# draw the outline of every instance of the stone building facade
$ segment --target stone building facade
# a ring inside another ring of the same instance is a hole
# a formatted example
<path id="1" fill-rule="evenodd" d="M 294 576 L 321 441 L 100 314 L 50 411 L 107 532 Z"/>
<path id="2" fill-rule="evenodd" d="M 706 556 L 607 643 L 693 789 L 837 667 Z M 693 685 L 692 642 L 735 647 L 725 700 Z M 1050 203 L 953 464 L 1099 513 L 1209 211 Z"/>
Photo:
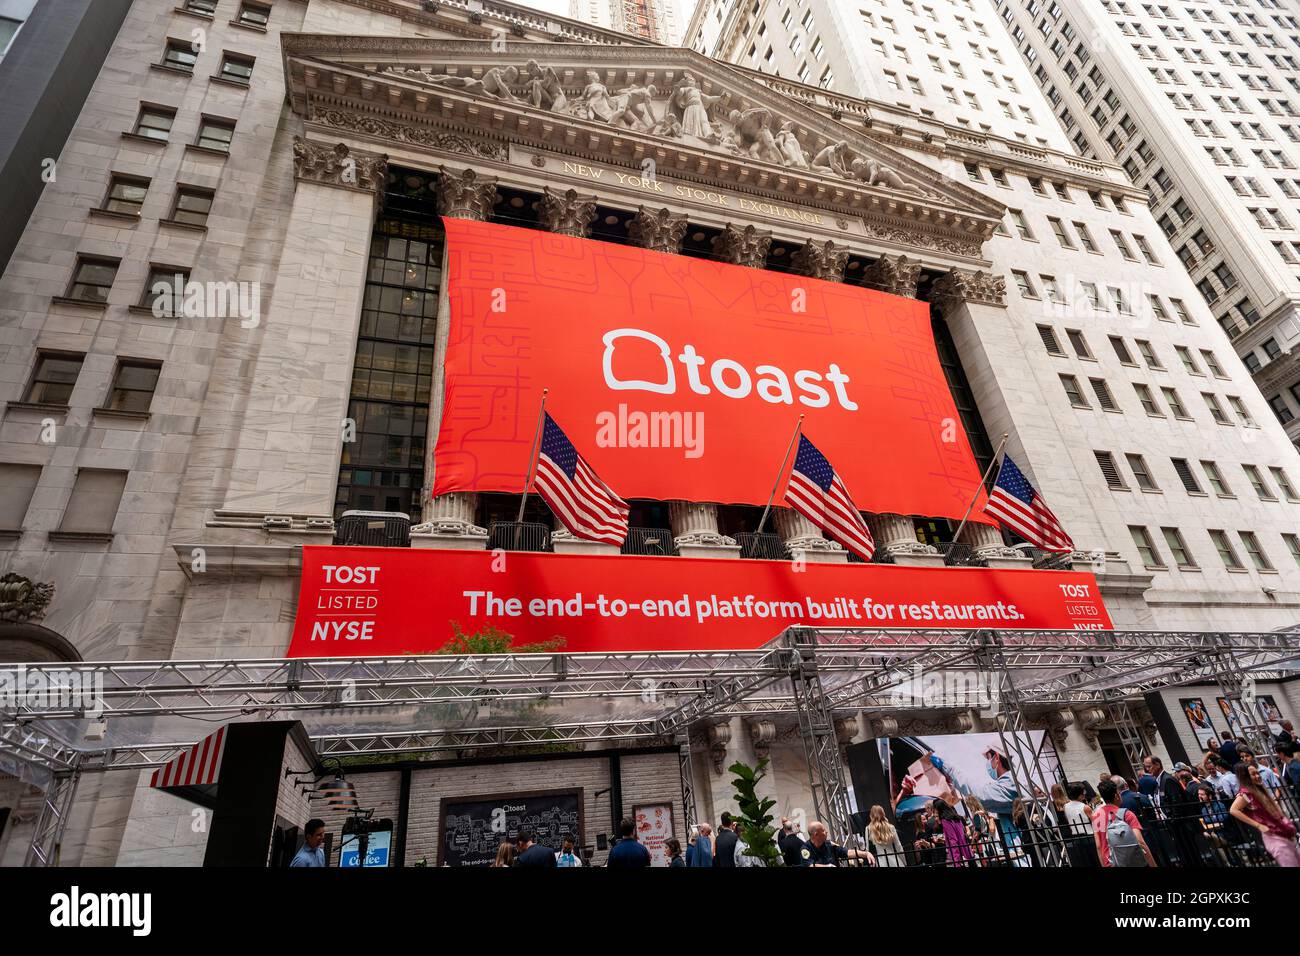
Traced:
<path id="1" fill-rule="evenodd" d="M 1079 548 L 1069 561 L 1096 574 L 1113 620 L 1124 629 L 1268 630 L 1294 624 L 1300 603 L 1299 470 L 1292 447 L 1122 169 L 1075 155 L 1054 133 L 1041 143 L 973 128 L 887 101 L 831 91 L 485 0 L 136 1 L 60 159 L 61 177 L 44 194 L 0 284 L 0 478 L 9 490 L 0 527 L 0 568 L 55 587 L 48 609 L 7 658 L 133 659 L 283 657 L 289 644 L 303 544 L 328 544 L 344 508 L 411 511 L 414 548 L 482 548 L 501 501 L 471 493 L 429 497 L 447 331 L 438 215 L 483 219 L 871 287 L 930 302 L 940 355 L 976 457 L 987 463 L 997 435 L 1047 498 Z M 106 864 L 147 859 L 160 831 L 140 822 L 161 809 L 128 773 L 84 780 L 62 847 L 65 863 Z M 771 753 L 783 806 L 809 804 L 794 724 L 738 719 L 693 731 L 701 815 L 728 808 L 728 763 Z M 737 555 L 734 535 L 753 515 L 705 501 L 636 502 L 633 522 L 670 531 L 683 555 Z M 924 516 L 870 515 L 879 550 L 893 562 L 942 568 L 950 524 Z M 842 714 L 844 741 L 887 733 L 981 730 L 981 714 L 953 710 L 910 714 Z M 1072 777 L 1103 763 L 1104 712 L 1035 715 L 1060 734 Z M 984 526 L 967 526 L 962 543 L 989 566 L 1028 567 L 1034 557 Z M 782 508 L 776 526 L 792 550 L 828 562 L 847 557 L 805 520 Z M 177 275 L 225 298 L 189 308 L 154 289 Z M 0 848 L 5 864 L 22 857 L 23 810 Z"/>

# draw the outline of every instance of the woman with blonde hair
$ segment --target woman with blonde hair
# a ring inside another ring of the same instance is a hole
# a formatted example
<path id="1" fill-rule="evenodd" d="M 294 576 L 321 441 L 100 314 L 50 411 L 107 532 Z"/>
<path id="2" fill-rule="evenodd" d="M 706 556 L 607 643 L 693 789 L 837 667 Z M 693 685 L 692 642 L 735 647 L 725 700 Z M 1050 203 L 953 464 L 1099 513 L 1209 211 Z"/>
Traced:
<path id="1" fill-rule="evenodd" d="M 967 811 L 972 842 L 977 857 L 982 861 L 988 856 L 992 849 L 990 845 L 993 828 L 992 818 L 981 802 L 975 794 L 968 794 L 962 799 Z"/>
<path id="2" fill-rule="evenodd" d="M 508 841 L 500 843 L 496 858 L 491 867 L 510 867 L 514 866 L 516 853 L 514 845 Z"/>
<path id="3" fill-rule="evenodd" d="M 871 845 L 870 850 L 875 854 L 879 867 L 903 867 L 907 865 L 904 850 L 895 827 L 889 822 L 883 807 L 879 805 L 873 805 L 869 812 L 869 822 L 867 828 L 867 834 Z"/>

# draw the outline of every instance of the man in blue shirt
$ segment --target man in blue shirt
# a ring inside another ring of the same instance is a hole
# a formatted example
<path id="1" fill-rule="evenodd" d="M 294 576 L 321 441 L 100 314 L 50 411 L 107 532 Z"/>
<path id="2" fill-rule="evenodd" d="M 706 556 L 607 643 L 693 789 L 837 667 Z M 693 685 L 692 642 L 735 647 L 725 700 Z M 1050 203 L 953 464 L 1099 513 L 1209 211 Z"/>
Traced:
<path id="1" fill-rule="evenodd" d="M 609 853 L 606 865 L 609 868 L 646 868 L 651 866 L 650 852 L 636 840 L 635 822 L 629 818 L 624 818 L 620 824 L 620 840 Z"/>
<path id="2" fill-rule="evenodd" d="M 290 867 L 326 867 L 323 844 L 325 835 L 325 825 L 321 819 L 314 818 L 306 822 L 304 829 L 305 837 L 304 842 L 291 862 Z"/>

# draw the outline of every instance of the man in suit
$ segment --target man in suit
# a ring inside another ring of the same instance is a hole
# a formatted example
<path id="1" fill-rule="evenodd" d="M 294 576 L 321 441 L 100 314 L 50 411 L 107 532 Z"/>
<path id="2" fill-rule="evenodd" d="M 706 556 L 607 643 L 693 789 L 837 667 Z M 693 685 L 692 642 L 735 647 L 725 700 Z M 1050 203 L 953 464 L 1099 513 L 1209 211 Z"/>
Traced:
<path id="1" fill-rule="evenodd" d="M 1179 865 L 1186 867 L 1201 865 L 1199 850 L 1196 843 L 1196 838 L 1199 827 L 1199 808 L 1197 798 L 1188 792 L 1176 775 L 1165 770 L 1160 757 L 1150 756 L 1151 773 L 1156 779 L 1156 804 L 1165 820 L 1165 824 L 1173 842 Z"/>
<path id="2" fill-rule="evenodd" d="M 713 867 L 735 867 L 735 854 L 738 838 L 732 817 L 727 811 L 721 814 L 721 827 L 715 839 L 713 862 Z"/>

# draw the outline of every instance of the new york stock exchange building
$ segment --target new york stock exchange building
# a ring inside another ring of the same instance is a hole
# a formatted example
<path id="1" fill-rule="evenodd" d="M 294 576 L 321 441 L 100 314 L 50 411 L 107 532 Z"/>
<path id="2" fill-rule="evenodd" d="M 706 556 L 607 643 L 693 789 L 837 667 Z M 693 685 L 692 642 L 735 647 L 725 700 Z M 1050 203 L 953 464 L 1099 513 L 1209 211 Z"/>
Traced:
<path id="1" fill-rule="evenodd" d="M 308 817 L 324 817 L 337 866 L 360 808 L 387 865 L 482 864 L 497 852 L 496 816 L 574 838 L 599 864 L 623 816 L 659 842 L 735 809 L 731 764 L 770 761 L 759 788 L 784 816 L 827 820 L 839 839 L 872 804 L 888 805 L 926 753 L 943 755 L 950 785 L 976 795 L 992 752 L 1018 790 L 1133 771 L 1142 754 L 1197 761 L 1208 729 L 1258 739 L 1300 710 L 1295 626 L 1300 605 L 1300 460 L 1122 169 L 634 39 L 493 0 L 273 0 L 266 22 L 248 21 L 237 1 L 134 3 L 0 283 L 3 331 L 0 649 L 7 678 L 0 749 L 0 858 L 5 865 L 260 864 L 280 858 Z M 787 503 L 786 487 L 809 446 L 853 498 L 875 547 L 867 561 Z M 574 534 L 537 492 L 544 473 L 576 469 L 630 507 L 621 544 Z M 1069 547 L 1042 550 L 983 511 L 1009 461 L 1069 534 Z"/>

